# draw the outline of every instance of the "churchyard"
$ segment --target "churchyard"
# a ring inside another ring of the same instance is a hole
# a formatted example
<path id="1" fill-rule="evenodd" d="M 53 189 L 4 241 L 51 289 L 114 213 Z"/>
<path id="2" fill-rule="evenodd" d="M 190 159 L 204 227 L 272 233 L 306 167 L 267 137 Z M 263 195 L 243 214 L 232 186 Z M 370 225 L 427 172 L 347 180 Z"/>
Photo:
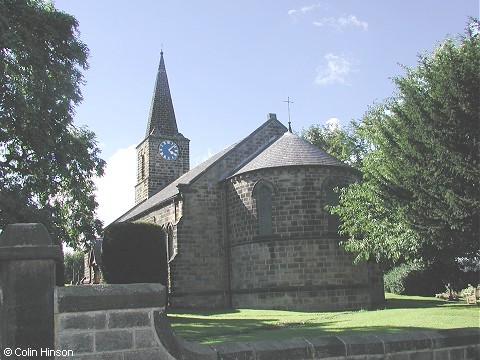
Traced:
<path id="1" fill-rule="evenodd" d="M 135 205 L 110 223 L 101 219 L 96 180 L 106 173 L 106 161 L 100 158 L 103 140 L 78 121 L 76 108 L 83 99 L 82 88 L 87 82 L 81 71 L 89 69 L 89 48 L 80 40 L 79 22 L 47 0 L 0 0 L 0 293 L 0 358 L 108 360 L 289 360 L 306 359 L 357 360 L 480 359 L 480 314 L 477 300 L 480 269 L 480 216 L 479 117 L 480 21 L 470 16 L 463 35 L 448 36 L 430 52 L 423 50 L 416 67 L 402 66 L 402 75 L 392 78 L 396 90 L 393 95 L 372 104 L 361 118 L 357 108 L 349 126 L 340 126 L 336 117 L 305 129 L 298 114 L 291 118 L 289 96 L 287 101 L 288 119 L 269 112 L 266 120 L 242 113 L 234 103 L 214 117 L 196 109 L 193 102 L 184 101 L 178 127 L 162 49 L 145 134 L 137 138 L 135 179 Z M 317 68 L 316 85 L 349 84 L 344 75 L 358 72 L 350 62 L 330 52 L 322 57 L 329 62 L 327 74 Z M 287 72 L 283 65 L 270 75 L 263 71 L 250 79 L 242 92 L 270 106 L 263 93 L 279 100 L 273 80 Z M 194 166 L 193 149 L 211 134 L 222 149 Z M 318 95 L 308 117 L 326 116 L 329 90 Z M 343 99 L 331 108 L 350 108 L 363 91 L 346 92 L 350 86 L 342 88 Z M 132 82 L 125 82 L 129 106 L 138 106 Z M 224 148 L 226 132 L 236 135 L 246 133 Z M 225 85 L 203 90 L 218 97 Z M 63 244 L 80 253 L 66 258 Z M 350 26 L 369 25 L 349 15 Z M 219 73 L 220 67 L 210 63 L 206 72 Z M 292 70 L 295 88 L 304 82 Z M 301 8 L 301 13 L 322 7 L 318 4 Z M 273 66 L 283 58 L 263 57 Z M 137 66 L 130 60 L 127 69 L 138 70 L 147 62 Z M 184 108 L 194 109 L 195 117 L 184 116 Z M 111 126 L 106 133 L 117 135 L 120 128 Z M 122 123 L 119 115 L 110 114 L 116 125 Z M 209 132 L 200 137 L 198 123 Z M 118 97 L 109 110 L 120 109 Z M 372 58 L 386 62 L 382 55 L 372 53 Z M 124 191 L 115 189 L 115 197 L 124 197 Z M 218 124 L 229 121 L 223 133 Z M 298 94 L 298 105 L 308 96 Z M 372 62 L 376 75 L 384 76 Z M 467 285 L 476 287 L 461 294 Z M 300 14 L 293 8 L 286 15 Z M 135 40 L 136 52 L 143 46 Z"/>
<path id="2" fill-rule="evenodd" d="M 169 315 L 174 331 L 179 335 L 188 340 L 206 344 L 230 341 L 281 340 L 330 335 L 359 335 L 381 333 L 396 333 L 410 331 L 433 330 L 480 326 L 480 312 L 478 306 L 467 304 L 466 300 L 450 301 L 432 297 L 406 296 L 386 293 L 386 304 L 370 310 L 325 312 L 309 312 L 241 309 L 220 311 L 192 311 L 170 310 Z"/>

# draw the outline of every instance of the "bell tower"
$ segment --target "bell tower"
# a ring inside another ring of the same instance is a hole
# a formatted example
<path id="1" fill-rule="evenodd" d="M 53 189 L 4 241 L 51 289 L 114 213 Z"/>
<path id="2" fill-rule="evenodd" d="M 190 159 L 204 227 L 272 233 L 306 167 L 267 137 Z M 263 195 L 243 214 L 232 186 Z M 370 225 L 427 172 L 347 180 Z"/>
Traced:
<path id="1" fill-rule="evenodd" d="M 162 50 L 154 91 L 144 140 L 136 147 L 137 155 L 137 183 L 135 187 L 135 204 L 142 202 L 164 188 L 189 170 L 189 139 L 185 138 L 178 130 L 168 82 L 163 53 Z"/>

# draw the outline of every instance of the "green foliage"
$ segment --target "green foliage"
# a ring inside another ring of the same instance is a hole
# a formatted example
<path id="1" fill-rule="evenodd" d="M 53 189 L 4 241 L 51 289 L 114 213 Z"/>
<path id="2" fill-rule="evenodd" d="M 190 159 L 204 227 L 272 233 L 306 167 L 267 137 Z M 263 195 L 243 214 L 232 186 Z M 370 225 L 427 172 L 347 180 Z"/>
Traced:
<path id="1" fill-rule="evenodd" d="M 364 175 L 363 183 L 351 185 L 340 193 L 340 205 L 331 210 L 342 218 L 341 233 L 350 235 L 345 244 L 346 248 L 359 254 L 358 259 L 374 257 L 378 260 L 391 260 L 396 261 L 420 258 L 427 262 L 441 264 L 448 268 L 454 268 L 459 257 L 478 261 L 479 250 L 480 168 L 479 160 L 480 74 L 480 38 L 478 21 L 472 18 L 467 33 L 457 39 L 447 39 L 436 47 L 433 53 L 421 55 L 416 69 L 406 68 L 406 75 L 395 79 L 398 91 L 394 97 L 374 106 L 367 112 L 355 131 L 370 147 L 364 158 L 360 169 Z"/>
<path id="2" fill-rule="evenodd" d="M 83 81 L 81 70 L 87 69 L 88 48 L 78 38 L 78 23 L 74 17 L 56 10 L 49 2 L 42 0 L 0 0 L 0 229 L 14 222 L 39 222 L 45 224 L 55 242 L 63 241 L 74 248 L 79 248 L 101 230 L 102 224 L 94 215 L 96 206 L 93 177 L 103 175 L 104 161 L 98 157 L 99 153 L 94 133 L 85 128 L 78 128 L 73 123 L 74 108 L 82 99 L 80 87 Z"/>
<path id="3" fill-rule="evenodd" d="M 161 227 L 153 224 L 141 223 L 114 223 L 106 228 L 102 245 L 102 271 L 105 282 L 111 284 L 120 283 L 124 284 L 131 283 L 160 283 L 167 286 L 168 272 L 165 234 Z"/>
<path id="4" fill-rule="evenodd" d="M 440 291 L 445 288 L 438 273 L 434 268 L 430 268 L 419 262 L 413 262 L 400 265 L 391 269 L 391 270 L 384 275 L 384 283 L 385 291 L 401 295 L 433 296 Z"/>
<path id="5" fill-rule="evenodd" d="M 472 296 L 476 296 L 477 299 L 480 299 L 480 286 L 477 286 L 475 292 L 475 287 L 470 284 L 468 284 L 468 286 L 460 291 L 460 297 L 462 298 L 466 298 Z"/>
<path id="6" fill-rule="evenodd" d="M 72 253 L 64 253 L 64 279 L 65 283 L 70 284 L 79 284 L 82 279 L 84 275 L 84 252 L 76 251 Z"/>
<path id="7" fill-rule="evenodd" d="M 363 156 L 367 152 L 368 146 L 364 139 L 357 135 L 355 131 L 357 124 L 352 121 L 348 127 L 333 127 L 326 125 L 312 125 L 307 129 L 302 131 L 301 135 L 304 139 L 317 146 L 324 149 L 331 155 L 356 168 L 361 167 Z"/>

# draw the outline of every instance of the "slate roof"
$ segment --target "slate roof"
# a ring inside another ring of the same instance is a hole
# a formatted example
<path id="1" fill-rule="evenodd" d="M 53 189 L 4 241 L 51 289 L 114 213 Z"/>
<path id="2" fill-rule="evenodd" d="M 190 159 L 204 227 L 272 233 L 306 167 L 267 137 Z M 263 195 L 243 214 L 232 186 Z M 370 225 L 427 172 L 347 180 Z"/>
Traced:
<path id="1" fill-rule="evenodd" d="M 175 114 L 168 81 L 163 53 L 162 51 L 153 94 L 146 132 L 146 137 L 155 132 L 158 134 L 171 136 L 176 135 L 178 131 Z"/>
<path id="2" fill-rule="evenodd" d="M 261 149 L 255 156 L 235 170 L 229 177 L 260 169 L 288 166 L 321 165 L 331 166 L 350 167 L 336 158 L 330 155 L 324 150 L 308 142 L 297 135 L 287 131 L 285 134 L 265 149 Z"/>

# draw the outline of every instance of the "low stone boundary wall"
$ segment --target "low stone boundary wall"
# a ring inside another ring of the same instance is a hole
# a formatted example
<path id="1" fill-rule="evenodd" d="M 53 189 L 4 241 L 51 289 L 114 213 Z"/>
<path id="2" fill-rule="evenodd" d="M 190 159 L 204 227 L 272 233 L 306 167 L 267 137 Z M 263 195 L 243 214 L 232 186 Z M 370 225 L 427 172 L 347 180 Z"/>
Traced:
<path id="1" fill-rule="evenodd" d="M 104 285 L 60 287 L 55 290 L 55 349 L 65 354 L 69 351 L 74 354 L 68 359 L 95 360 L 99 359 L 118 360 L 137 360 L 150 359 L 175 360 L 161 344 L 154 329 L 154 313 L 163 314 L 165 309 L 165 287 L 159 284 L 133 284 L 129 285 Z M 57 359 L 64 359 L 64 356 L 57 356 Z"/>
<path id="2" fill-rule="evenodd" d="M 337 336 L 319 337 L 307 339 L 290 340 L 282 342 L 270 341 L 265 341 L 242 343 L 225 343 L 211 346 L 218 355 L 210 359 L 232 360 L 234 359 L 251 360 L 336 359 L 355 359 L 361 360 L 386 359 L 405 360 L 430 359 L 434 360 L 445 359 L 457 360 L 468 359 L 480 359 L 480 329 L 467 328 L 461 329 L 438 331 L 414 332 L 407 333 L 349 336 Z"/>
<path id="3" fill-rule="evenodd" d="M 208 346 L 190 343 L 176 336 L 172 330 L 164 314 L 157 314 L 155 318 L 155 325 L 160 340 L 168 351 L 178 360 L 292 360 L 323 359 L 338 360 L 342 359 L 359 360 L 389 359 L 394 360 L 418 360 L 422 359 L 435 360 L 480 360 L 480 328 L 470 328 L 430 331 L 424 331 L 389 334 L 361 335 L 353 336 L 330 336 L 280 341 L 266 341 L 219 343 Z"/>

